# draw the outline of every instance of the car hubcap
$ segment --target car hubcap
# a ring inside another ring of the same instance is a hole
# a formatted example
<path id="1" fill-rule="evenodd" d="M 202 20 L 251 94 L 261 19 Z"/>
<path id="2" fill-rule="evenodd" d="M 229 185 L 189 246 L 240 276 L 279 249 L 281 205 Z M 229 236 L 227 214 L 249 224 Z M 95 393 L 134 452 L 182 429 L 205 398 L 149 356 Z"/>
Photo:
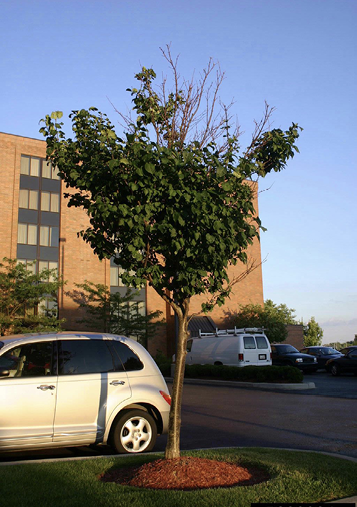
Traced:
<path id="1" fill-rule="evenodd" d="M 123 446 L 127 452 L 141 452 L 145 450 L 149 445 L 151 441 L 152 437 L 152 432 L 151 427 L 147 420 L 143 418 L 139 417 L 135 417 L 128 420 L 124 425 L 121 432 L 121 442 Z"/>

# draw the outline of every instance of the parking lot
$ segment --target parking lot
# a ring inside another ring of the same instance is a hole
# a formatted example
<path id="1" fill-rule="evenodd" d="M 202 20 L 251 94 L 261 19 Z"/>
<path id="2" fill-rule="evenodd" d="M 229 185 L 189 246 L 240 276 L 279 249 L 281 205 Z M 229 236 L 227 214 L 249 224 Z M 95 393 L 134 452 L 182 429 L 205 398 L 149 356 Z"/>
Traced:
<path id="1" fill-rule="evenodd" d="M 352 375 L 333 377 L 322 370 L 314 374 L 304 375 L 304 381 L 315 383 L 316 389 L 291 391 L 266 390 L 218 385 L 203 385 L 185 384 L 183 393 L 181 447 L 184 450 L 199 448 L 241 446 L 276 447 L 300 449 L 318 450 L 357 457 L 357 378 Z M 62 449 L 8 453 L 0 453 L 0 462 L 19 461 L 25 460 L 95 456 L 112 454 L 111 447 L 101 447 L 95 448 L 85 447 L 71 448 L 67 447 Z M 154 451 L 164 451 L 166 444 L 166 436 L 159 436 Z"/>
<path id="2" fill-rule="evenodd" d="M 335 377 L 323 370 L 320 370 L 313 374 L 304 374 L 304 382 L 314 382 L 316 389 L 289 391 L 292 394 L 300 394 L 314 396 L 326 396 L 338 398 L 353 399 L 357 399 L 357 377 L 352 374 L 347 374 Z"/>

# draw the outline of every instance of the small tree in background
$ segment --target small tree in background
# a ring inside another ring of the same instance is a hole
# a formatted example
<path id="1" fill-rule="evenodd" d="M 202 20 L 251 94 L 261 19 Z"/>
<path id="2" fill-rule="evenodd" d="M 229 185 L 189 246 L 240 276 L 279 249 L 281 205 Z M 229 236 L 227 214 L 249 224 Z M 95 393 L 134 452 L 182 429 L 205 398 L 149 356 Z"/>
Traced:
<path id="1" fill-rule="evenodd" d="M 312 346 L 321 345 L 323 335 L 323 331 L 321 327 L 319 326 L 314 317 L 311 317 L 310 321 L 305 325 L 304 326 L 304 346 Z"/>
<path id="2" fill-rule="evenodd" d="M 153 335 L 157 327 L 161 322 L 156 321 L 162 312 L 158 311 L 147 314 L 141 312 L 135 297 L 139 293 L 129 288 L 124 296 L 117 293 L 111 293 L 107 286 L 100 284 L 95 284 L 87 280 L 82 284 L 75 284 L 78 289 L 67 294 L 86 311 L 86 317 L 77 321 L 83 323 L 89 328 L 93 330 L 128 336 L 137 339 L 142 345 L 146 346 L 148 338 Z"/>
<path id="3" fill-rule="evenodd" d="M 38 332 L 53 331 L 61 330 L 61 324 L 65 321 L 57 319 L 57 300 L 58 290 L 63 286 L 63 282 L 57 275 L 57 271 L 45 269 L 38 273 L 34 273 L 21 263 L 17 263 L 16 259 L 4 258 L 2 263 L 0 263 L 0 332 L 2 336 L 10 334 Z"/>
<path id="4" fill-rule="evenodd" d="M 230 312 L 225 314 L 230 324 L 228 324 L 238 328 L 253 327 L 263 327 L 270 342 L 280 343 L 286 339 L 288 334 L 286 326 L 292 324 L 297 324 L 294 312 L 296 310 L 288 308 L 285 304 L 275 305 L 272 300 L 269 299 L 265 301 L 264 306 L 254 304 L 250 304 L 243 306 L 235 313 Z"/>
<path id="5" fill-rule="evenodd" d="M 247 264 L 247 249 L 259 235 L 260 221 L 254 208 L 256 186 L 251 181 L 272 171 L 281 171 L 297 150 L 296 143 L 300 129 L 295 123 L 285 131 L 278 129 L 268 130 L 271 109 L 266 105 L 262 121 L 257 123 L 249 147 L 241 155 L 238 141 L 239 129 L 231 129 L 227 106 L 219 109 L 218 91 L 225 75 L 211 59 L 197 82 L 180 79 L 176 63 L 168 49 L 162 52 L 172 70 L 173 84 L 170 88 L 165 78 L 159 87 L 154 87 L 155 71 L 144 67 L 136 76 L 140 87 L 130 89 L 136 119 L 127 118 L 127 128 L 123 137 L 118 136 L 108 118 L 95 109 L 73 111 L 71 115 L 74 138 L 67 138 L 58 119 L 63 115 L 57 111 L 44 119 L 45 126 L 41 130 L 47 141 L 47 155 L 68 187 L 76 190 L 68 192 L 69 206 L 83 207 L 90 219 L 89 228 L 78 232 L 100 258 L 113 258 L 115 263 L 123 269 L 123 284 L 138 288 L 147 282 L 175 312 L 178 324 L 175 373 L 173 384 L 166 458 L 180 457 L 181 406 L 191 297 L 198 295 L 214 296 L 214 300 L 203 306 L 204 311 L 210 311 L 215 304 L 222 305 L 231 291 L 234 280 L 230 280 L 228 274 L 229 267 L 238 263 Z"/>

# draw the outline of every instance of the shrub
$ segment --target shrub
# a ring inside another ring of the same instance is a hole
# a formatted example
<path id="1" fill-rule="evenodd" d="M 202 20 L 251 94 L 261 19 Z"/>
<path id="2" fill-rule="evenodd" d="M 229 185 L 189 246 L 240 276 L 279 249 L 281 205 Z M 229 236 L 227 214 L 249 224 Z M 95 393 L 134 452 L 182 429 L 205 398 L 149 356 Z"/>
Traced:
<path id="1" fill-rule="evenodd" d="M 155 361 L 161 372 L 164 377 L 170 377 L 171 375 L 171 359 L 166 357 L 159 349 L 155 357 Z"/>
<path id="2" fill-rule="evenodd" d="M 300 383 L 303 379 L 303 374 L 299 369 L 291 366 L 248 366 L 244 367 L 207 365 L 186 365 L 185 370 L 185 378 L 202 378 L 224 380 L 237 380 L 251 382 L 277 382 Z"/>

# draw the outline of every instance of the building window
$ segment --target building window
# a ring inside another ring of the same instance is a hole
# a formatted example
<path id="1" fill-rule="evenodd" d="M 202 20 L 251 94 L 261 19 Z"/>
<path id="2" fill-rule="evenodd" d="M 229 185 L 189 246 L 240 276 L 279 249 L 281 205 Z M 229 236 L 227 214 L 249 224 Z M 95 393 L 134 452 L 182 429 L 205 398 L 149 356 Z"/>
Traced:
<path id="1" fill-rule="evenodd" d="M 38 209 L 38 191 L 25 189 L 20 189 L 19 198 L 19 208 L 31 209 L 36 210 Z"/>
<path id="2" fill-rule="evenodd" d="M 21 168 L 20 170 L 21 174 L 28 175 L 36 177 L 39 177 L 40 173 L 40 158 L 22 155 L 21 158 Z"/>
<path id="3" fill-rule="evenodd" d="M 57 168 L 52 166 L 51 162 L 44 160 L 42 162 L 42 176 L 43 178 L 60 180 L 60 178 L 58 174 L 58 170 Z"/>
<path id="4" fill-rule="evenodd" d="M 58 274 L 58 262 L 52 261 L 41 261 L 40 259 L 39 264 L 39 272 L 40 272 L 45 269 L 50 269 L 50 270 L 54 269 L 56 270 L 56 274 Z M 54 277 L 50 275 L 49 280 L 50 282 L 54 281 Z"/>
<path id="5" fill-rule="evenodd" d="M 37 226 L 38 225 L 18 223 L 18 243 L 21 244 L 36 245 L 37 243 Z"/>
<path id="6" fill-rule="evenodd" d="M 22 264 L 26 267 L 27 271 L 29 271 L 34 274 L 36 274 L 36 262 L 35 260 L 23 259 L 17 259 L 17 264 Z"/>
<path id="7" fill-rule="evenodd" d="M 40 246 L 58 247 L 59 243 L 59 228 L 57 227 L 44 226 L 40 226 Z"/>
<path id="8" fill-rule="evenodd" d="M 38 315 L 45 315 L 49 317 L 57 317 L 58 315 L 58 308 L 57 301 L 56 301 L 51 297 L 45 297 L 41 302 L 37 309 Z"/>
<path id="9" fill-rule="evenodd" d="M 110 285 L 116 287 L 125 287 L 124 282 L 123 284 L 122 280 L 121 276 L 124 271 L 122 268 L 114 266 L 110 266 Z M 130 275 L 134 275 L 135 273 L 134 271 L 130 271 Z"/>
<path id="10" fill-rule="evenodd" d="M 58 193 L 46 192 L 41 192 L 41 211 L 59 212 L 59 195 Z"/>

